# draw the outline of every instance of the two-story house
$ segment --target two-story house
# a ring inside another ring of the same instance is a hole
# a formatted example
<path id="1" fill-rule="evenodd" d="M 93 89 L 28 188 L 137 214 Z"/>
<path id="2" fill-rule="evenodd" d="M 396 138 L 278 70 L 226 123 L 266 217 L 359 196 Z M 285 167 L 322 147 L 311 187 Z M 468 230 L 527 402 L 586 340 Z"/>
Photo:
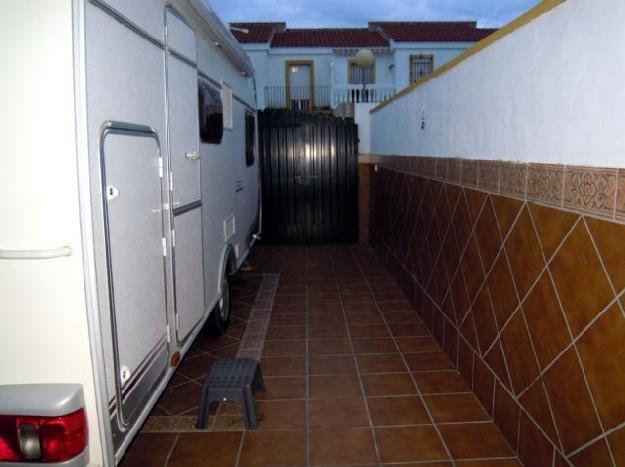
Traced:
<path id="1" fill-rule="evenodd" d="M 256 82 L 259 108 L 291 108 L 305 110 L 316 108 L 336 108 L 346 104 L 381 102 L 429 72 L 451 60 L 478 41 L 491 34 L 495 30 L 478 28 L 476 22 L 370 22 L 367 28 L 288 29 L 286 23 L 231 23 L 231 30 L 250 57 L 256 71 Z"/>

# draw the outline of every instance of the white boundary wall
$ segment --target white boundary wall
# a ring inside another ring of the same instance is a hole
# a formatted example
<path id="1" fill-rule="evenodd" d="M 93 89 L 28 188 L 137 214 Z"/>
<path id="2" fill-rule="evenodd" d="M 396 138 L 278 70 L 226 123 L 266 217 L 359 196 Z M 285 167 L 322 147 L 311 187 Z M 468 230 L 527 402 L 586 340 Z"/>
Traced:
<path id="1" fill-rule="evenodd" d="M 625 167 L 625 2 L 621 0 L 569 0 L 495 43 L 438 77 L 422 85 L 371 115 L 371 153 L 381 155 L 416 155 L 616 167 Z"/>

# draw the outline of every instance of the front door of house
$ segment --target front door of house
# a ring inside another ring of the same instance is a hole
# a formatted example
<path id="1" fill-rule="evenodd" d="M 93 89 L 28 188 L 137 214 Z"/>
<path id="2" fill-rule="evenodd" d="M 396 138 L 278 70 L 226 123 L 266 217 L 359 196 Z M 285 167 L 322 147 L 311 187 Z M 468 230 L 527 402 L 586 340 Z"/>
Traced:
<path id="1" fill-rule="evenodd" d="M 310 110 L 314 105 L 313 80 L 313 76 L 312 63 L 304 62 L 288 62 L 286 67 L 287 79 L 287 98 L 288 108 L 295 110 Z"/>

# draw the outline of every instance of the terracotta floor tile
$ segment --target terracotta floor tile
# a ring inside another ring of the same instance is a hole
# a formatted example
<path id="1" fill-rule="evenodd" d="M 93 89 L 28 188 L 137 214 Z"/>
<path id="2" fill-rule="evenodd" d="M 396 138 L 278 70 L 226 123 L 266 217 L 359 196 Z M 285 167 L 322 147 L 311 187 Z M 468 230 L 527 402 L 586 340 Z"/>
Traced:
<path id="1" fill-rule="evenodd" d="M 403 300 L 389 301 L 378 300 L 378 304 L 381 310 L 385 312 L 390 311 L 408 311 L 414 313 L 414 308 L 410 302 L 404 299 Z"/>
<path id="2" fill-rule="evenodd" d="M 512 451 L 494 423 L 476 423 L 474 424 L 461 424 L 439 425 L 439 429 L 454 459 L 470 459 L 496 457 L 512 457 Z"/>
<path id="3" fill-rule="evenodd" d="M 401 425 L 427 424 L 431 423 L 420 397 L 416 396 L 410 396 L 408 397 L 382 397 L 368 398 L 367 401 L 373 424 L 376 426 Z"/>
<path id="4" fill-rule="evenodd" d="M 346 317 L 347 321 L 349 325 L 384 325 L 384 321 L 381 315 L 377 312 L 365 312 L 363 313 L 355 313 Z"/>
<path id="5" fill-rule="evenodd" d="M 162 467 L 166 460 L 172 444 L 176 438 L 176 434 L 172 433 L 139 433 L 128 450 L 121 462 L 119 467 Z"/>
<path id="6" fill-rule="evenodd" d="M 370 375 L 361 375 L 365 392 L 368 397 L 375 396 L 409 395 L 416 394 L 416 389 L 409 375 L 407 374 L 370 374 Z"/>
<path id="7" fill-rule="evenodd" d="M 367 429 L 315 429 L 311 430 L 309 435 L 310 443 L 310 461 L 312 465 L 337 465 L 377 463 L 377 458 L 375 453 L 373 437 L 371 431 L 368 427 Z"/>
<path id="8" fill-rule="evenodd" d="M 296 401 L 258 401 L 256 404 L 258 417 L 260 422 L 259 429 L 280 429 L 303 428 L 306 426 L 306 402 L 298 400 Z"/>
<path id="9" fill-rule="evenodd" d="M 362 338 L 373 338 L 390 337 L 389 333 L 385 325 L 350 325 L 349 327 L 351 336 L 353 339 Z"/>
<path id="10" fill-rule="evenodd" d="M 166 389 L 159 400 L 158 404 L 170 414 L 175 415 L 185 412 L 198 406 L 199 401 L 201 386 L 195 382 L 190 382 L 178 386 L 172 389 Z"/>
<path id="11" fill-rule="evenodd" d="M 357 399 L 325 399 L 311 400 L 309 404 L 309 422 L 311 427 L 338 427 L 361 426 L 368 426 L 369 422 L 363 398 Z"/>
<path id="12" fill-rule="evenodd" d="M 242 433 L 232 433 L 181 433 L 167 463 L 167 467 L 206 466 L 218 466 L 229 467 L 235 464 L 239 449 Z"/>
<path id="13" fill-rule="evenodd" d="M 410 324 L 417 325 L 421 324 L 421 320 L 414 309 L 413 311 L 387 311 L 383 312 L 385 320 L 389 325 L 396 324 Z"/>
<path id="14" fill-rule="evenodd" d="M 306 377 L 265 377 L 264 380 L 266 388 L 266 392 L 256 392 L 256 399 L 262 400 L 281 399 L 304 399 L 306 396 Z"/>
<path id="15" fill-rule="evenodd" d="M 358 397 L 362 396 L 359 379 L 356 375 L 338 375 L 336 376 L 311 376 L 309 379 L 310 397 L 313 398 Z"/>
<path id="16" fill-rule="evenodd" d="M 346 374 L 352 374 L 356 372 L 353 356 L 351 355 L 337 356 L 332 355 L 330 356 L 317 356 L 309 356 L 309 369 L 308 371 L 310 375 L 323 375 Z"/>
<path id="17" fill-rule="evenodd" d="M 327 312 L 323 313 L 313 313 L 309 314 L 308 319 L 308 325 L 314 327 L 332 325 L 344 326 L 345 318 L 341 312 Z"/>
<path id="18" fill-rule="evenodd" d="M 428 407 L 436 423 L 449 423 L 466 422 L 486 421 L 490 418 L 477 399 L 473 394 L 456 394 L 452 395 L 440 395 L 424 396 L 424 400 Z"/>
<path id="19" fill-rule="evenodd" d="M 394 354 L 372 355 L 356 355 L 357 362 L 360 373 L 386 373 L 403 372 L 407 371 L 405 364 L 399 353 Z"/>
<path id="20" fill-rule="evenodd" d="M 402 352 L 440 352 L 441 349 L 436 340 L 432 337 L 428 336 L 422 337 L 406 337 L 398 338 L 398 343 L 400 348 Z"/>
<path id="21" fill-rule="evenodd" d="M 440 439 L 436 431 L 433 426 L 420 426 L 416 427 L 378 428 L 375 429 L 376 438 L 380 452 L 380 457 L 383 462 L 399 462 L 432 461 L 447 460 L 448 456 Z"/>
<path id="22" fill-rule="evenodd" d="M 347 328 L 343 325 L 325 325 L 323 326 L 309 326 L 308 333 L 309 339 L 318 339 L 341 338 L 348 338 Z"/>
<path id="23" fill-rule="evenodd" d="M 422 394 L 445 393 L 470 392 L 470 389 L 460 374 L 455 371 L 436 371 L 432 372 L 415 372 L 413 375 Z"/>
<path id="24" fill-rule="evenodd" d="M 343 309 L 347 315 L 356 313 L 369 312 L 378 312 L 378 306 L 374 303 L 365 304 L 359 303 L 343 303 Z"/>
<path id="25" fill-rule="evenodd" d="M 275 313 L 272 313 L 269 323 L 270 327 L 281 326 L 303 326 L 306 322 L 306 313 L 291 313 L 287 314 L 283 313 L 279 314 Z"/>
<path id="26" fill-rule="evenodd" d="M 179 365 L 177 371 L 187 377 L 193 379 L 207 375 L 212 365 L 217 359 L 211 355 L 205 354 L 200 354 L 200 355 L 184 358 L 182 362 Z"/>
<path id="27" fill-rule="evenodd" d="M 405 353 L 404 356 L 412 372 L 413 371 L 424 371 L 447 370 L 456 369 L 447 355 L 441 352 L 436 352 L 434 353 Z"/>
<path id="28" fill-rule="evenodd" d="M 480 460 L 456 461 L 457 467 L 522 467 L 522 464 L 516 459 L 502 459 Z"/>
<path id="29" fill-rule="evenodd" d="M 393 339 L 387 338 L 369 338 L 367 339 L 353 339 L 352 342 L 355 354 L 365 354 L 388 353 L 393 353 L 397 352 L 397 348 Z"/>
<path id="30" fill-rule="evenodd" d="M 286 340 L 284 339 L 293 340 L 298 340 L 305 339 L 306 333 L 305 326 L 271 326 L 267 329 L 266 338 L 268 340 Z"/>
<path id="31" fill-rule="evenodd" d="M 305 431 L 250 431 L 245 433 L 239 463 L 240 467 L 293 466 L 306 464 L 306 435 Z"/>
<path id="32" fill-rule="evenodd" d="M 352 350 L 349 339 L 344 338 L 342 339 L 319 339 L 309 340 L 308 345 L 308 350 L 311 355 L 338 354 L 352 354 Z"/>
<path id="33" fill-rule="evenodd" d="M 265 341 L 262 354 L 265 356 L 283 356 L 304 355 L 306 352 L 306 345 L 305 340 L 287 340 Z"/>
<path id="34" fill-rule="evenodd" d="M 314 304 L 309 304 L 309 313 L 313 314 L 320 313 L 333 313 L 342 316 L 342 312 L 341 307 L 339 303 L 318 303 Z"/>
<path id="35" fill-rule="evenodd" d="M 389 324 L 389 327 L 394 337 L 426 336 L 431 336 L 430 332 L 429 332 L 424 324 L 409 324 L 404 323 L 402 324 Z"/>
<path id="36" fill-rule="evenodd" d="M 263 376 L 293 376 L 304 375 L 306 372 L 306 366 L 305 357 L 263 357 L 261 360 L 261 367 Z"/>

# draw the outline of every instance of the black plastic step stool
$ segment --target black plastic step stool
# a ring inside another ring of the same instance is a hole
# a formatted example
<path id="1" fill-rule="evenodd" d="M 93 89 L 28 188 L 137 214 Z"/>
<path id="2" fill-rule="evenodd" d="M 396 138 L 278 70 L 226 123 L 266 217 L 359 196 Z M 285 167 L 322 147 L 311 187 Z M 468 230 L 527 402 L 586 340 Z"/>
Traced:
<path id="1" fill-rule="evenodd" d="M 201 391 L 198 417 L 196 426 L 199 430 L 206 428 L 210 403 L 217 401 L 238 401 L 243 412 L 247 429 L 256 428 L 258 423 L 254 393 L 258 391 L 265 391 L 264 383 L 258 361 L 246 358 L 229 359 L 219 360 L 212 365 L 205 380 Z"/>

